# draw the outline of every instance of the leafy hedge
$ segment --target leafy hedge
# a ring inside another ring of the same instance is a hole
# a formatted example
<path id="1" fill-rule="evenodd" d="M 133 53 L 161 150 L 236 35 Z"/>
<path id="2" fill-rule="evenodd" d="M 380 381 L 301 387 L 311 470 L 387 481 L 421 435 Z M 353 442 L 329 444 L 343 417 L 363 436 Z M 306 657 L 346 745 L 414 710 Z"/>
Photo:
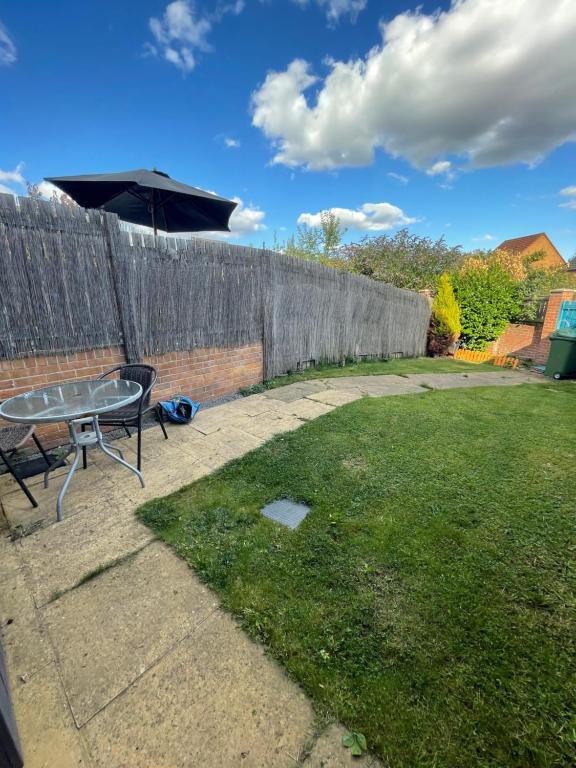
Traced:
<path id="1" fill-rule="evenodd" d="M 454 292 L 460 308 L 462 332 L 461 336 L 463 347 L 474 350 L 483 350 L 504 331 L 511 318 L 520 314 L 522 309 L 523 297 L 519 285 L 500 264 L 493 262 L 487 263 L 484 269 L 469 268 L 461 270 L 453 276 Z"/>

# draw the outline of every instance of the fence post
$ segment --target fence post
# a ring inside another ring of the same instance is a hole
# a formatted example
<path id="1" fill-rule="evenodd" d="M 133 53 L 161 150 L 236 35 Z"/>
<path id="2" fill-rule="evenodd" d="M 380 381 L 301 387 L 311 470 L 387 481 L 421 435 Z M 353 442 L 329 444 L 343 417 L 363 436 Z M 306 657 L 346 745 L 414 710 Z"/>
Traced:
<path id="1" fill-rule="evenodd" d="M 119 242 L 120 234 L 117 217 L 113 214 L 102 212 L 103 231 L 111 266 L 112 278 L 114 290 L 122 332 L 126 361 L 130 363 L 140 362 L 143 354 L 135 321 L 133 301 L 128 291 L 129 281 L 123 279 L 118 263 Z M 123 294 L 121 290 L 122 284 L 127 290 L 127 295 Z M 115 220 L 114 234 L 112 231 L 111 220 Z"/>

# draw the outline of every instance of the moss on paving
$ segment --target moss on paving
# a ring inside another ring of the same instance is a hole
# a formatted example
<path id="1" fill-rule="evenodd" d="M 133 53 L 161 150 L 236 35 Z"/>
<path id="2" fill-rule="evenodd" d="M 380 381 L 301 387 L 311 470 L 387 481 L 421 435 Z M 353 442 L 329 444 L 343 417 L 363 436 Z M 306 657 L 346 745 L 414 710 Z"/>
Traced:
<path id="1" fill-rule="evenodd" d="M 367 736 L 369 746 L 392 767 L 569 766 L 575 765 L 575 606 L 576 386 L 568 384 L 429 392 L 425 394 L 356 401 L 275 440 L 175 494 L 146 504 L 138 514 L 218 592 L 224 607 L 238 617 L 250 635 L 263 642 L 312 698 L 317 708 Z M 312 505 L 310 514 L 295 532 L 260 516 L 260 507 L 282 496 Z"/>
<path id="2" fill-rule="evenodd" d="M 404 375 L 415 373 L 446 373 L 480 371 L 499 372 L 499 367 L 486 363 L 477 364 L 445 358 L 423 358 L 410 358 L 367 361 L 349 361 L 343 366 L 328 364 L 320 364 L 315 367 L 277 377 L 258 384 L 243 388 L 239 391 L 246 396 L 293 383 L 320 378 L 328 378 L 348 376 L 383 375 L 389 374 Z"/>

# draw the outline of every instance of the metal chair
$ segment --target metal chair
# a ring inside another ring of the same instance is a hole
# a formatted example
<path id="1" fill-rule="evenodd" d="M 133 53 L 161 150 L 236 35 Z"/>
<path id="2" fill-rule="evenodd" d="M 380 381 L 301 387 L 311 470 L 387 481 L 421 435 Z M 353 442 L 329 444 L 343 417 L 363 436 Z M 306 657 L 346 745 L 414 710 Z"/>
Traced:
<path id="1" fill-rule="evenodd" d="M 15 452 L 31 438 L 32 438 L 43 457 L 46 462 L 47 466 L 51 466 L 49 458 L 35 433 L 35 425 L 11 424 L 11 425 L 0 427 L 0 457 L 7 467 L 9 472 L 14 478 L 27 497 L 33 507 L 38 507 L 38 503 L 25 484 L 22 478 L 18 475 L 16 466 L 12 463 L 12 458 Z"/>
<path id="2" fill-rule="evenodd" d="M 114 367 L 102 374 L 98 379 L 103 379 L 119 371 L 119 378 L 140 383 L 143 390 L 140 400 L 123 408 L 103 414 L 99 419 L 99 425 L 104 426 L 112 426 L 123 427 L 129 437 L 132 437 L 129 427 L 137 427 L 137 469 L 141 470 L 141 443 L 142 417 L 151 411 L 155 412 L 163 432 L 164 438 L 168 439 L 159 404 L 151 404 L 150 401 L 152 389 L 157 378 L 157 371 L 153 366 L 142 364 L 125 364 Z M 83 448 L 83 465 L 86 469 L 86 448 Z"/>

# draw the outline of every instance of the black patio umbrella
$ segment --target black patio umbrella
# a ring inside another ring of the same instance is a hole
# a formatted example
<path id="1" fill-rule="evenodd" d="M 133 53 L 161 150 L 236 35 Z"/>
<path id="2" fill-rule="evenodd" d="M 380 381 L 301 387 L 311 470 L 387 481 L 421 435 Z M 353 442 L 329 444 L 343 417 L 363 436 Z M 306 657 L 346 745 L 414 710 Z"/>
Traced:
<path id="1" fill-rule="evenodd" d="M 139 169 L 118 173 L 46 178 L 84 208 L 100 208 L 108 212 L 116 213 L 121 219 L 133 223 L 153 227 L 155 235 L 158 229 L 169 232 L 229 231 L 229 218 L 237 203 L 197 188 L 175 181 L 163 172 Z"/>

